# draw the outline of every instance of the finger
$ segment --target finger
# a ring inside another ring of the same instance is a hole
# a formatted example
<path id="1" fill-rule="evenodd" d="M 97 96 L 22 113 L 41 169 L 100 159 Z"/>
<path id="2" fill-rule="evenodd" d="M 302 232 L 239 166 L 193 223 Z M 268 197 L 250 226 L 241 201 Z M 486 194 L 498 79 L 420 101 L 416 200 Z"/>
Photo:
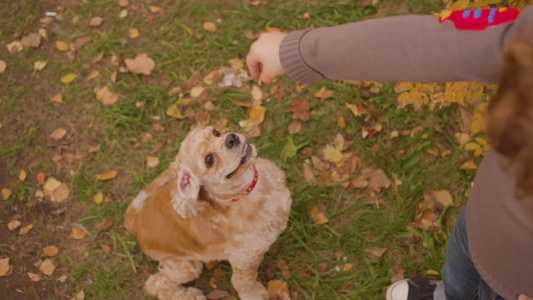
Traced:
<path id="1" fill-rule="evenodd" d="M 251 75 L 254 79 L 258 79 L 261 73 L 261 63 L 255 59 L 253 58 L 253 54 L 249 53 L 246 60 L 248 69 L 250 70 Z"/>

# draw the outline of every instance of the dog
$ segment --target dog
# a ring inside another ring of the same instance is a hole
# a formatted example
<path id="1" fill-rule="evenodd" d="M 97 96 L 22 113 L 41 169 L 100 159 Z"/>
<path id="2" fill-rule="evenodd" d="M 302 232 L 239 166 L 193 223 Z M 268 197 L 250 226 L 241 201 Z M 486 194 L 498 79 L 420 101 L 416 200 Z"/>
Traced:
<path id="1" fill-rule="evenodd" d="M 256 146 L 247 143 L 243 135 L 203 124 L 192 129 L 180 145 L 178 154 L 168 169 L 161 174 L 132 200 L 126 212 L 125 221 L 127 230 L 136 236 L 143 252 L 152 259 L 159 262 L 159 271 L 149 276 L 145 284 L 145 289 L 148 293 L 161 299 L 207 299 L 199 289 L 181 285 L 198 278 L 205 262 L 228 260 L 233 270 L 231 282 L 241 299 L 269 299 L 267 289 L 257 280 L 258 270 L 265 254 L 287 225 L 292 201 L 290 192 L 287 186 L 284 172 L 271 161 L 257 157 Z"/>

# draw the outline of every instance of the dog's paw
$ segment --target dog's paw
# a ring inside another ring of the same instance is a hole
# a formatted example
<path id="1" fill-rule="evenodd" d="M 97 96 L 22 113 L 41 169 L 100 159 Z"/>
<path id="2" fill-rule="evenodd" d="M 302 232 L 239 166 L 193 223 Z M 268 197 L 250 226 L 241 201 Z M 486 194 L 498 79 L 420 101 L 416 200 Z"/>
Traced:
<path id="1" fill-rule="evenodd" d="M 255 281 L 254 285 L 247 290 L 246 294 L 243 294 L 239 293 L 240 298 L 243 300 L 265 300 L 269 299 L 269 294 L 267 290 L 261 283 Z"/>

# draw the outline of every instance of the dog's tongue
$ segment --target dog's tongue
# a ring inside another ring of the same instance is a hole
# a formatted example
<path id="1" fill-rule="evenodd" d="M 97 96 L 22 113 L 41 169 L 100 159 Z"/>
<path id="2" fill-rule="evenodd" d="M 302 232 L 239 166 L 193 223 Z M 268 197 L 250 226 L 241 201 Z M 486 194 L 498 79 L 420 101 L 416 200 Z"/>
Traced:
<path id="1" fill-rule="evenodd" d="M 245 143 L 243 146 L 242 151 L 242 157 L 246 156 L 247 152 L 248 144 Z"/>

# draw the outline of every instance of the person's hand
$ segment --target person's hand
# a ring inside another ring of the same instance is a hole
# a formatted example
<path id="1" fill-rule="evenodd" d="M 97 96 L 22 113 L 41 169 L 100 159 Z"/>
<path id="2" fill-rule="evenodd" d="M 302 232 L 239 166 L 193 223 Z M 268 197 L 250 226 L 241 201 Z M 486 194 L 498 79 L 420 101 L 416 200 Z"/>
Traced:
<path id="1" fill-rule="evenodd" d="M 518 300 L 533 300 L 533 298 L 527 296 L 522 294 L 520 294 L 518 298 Z"/>
<path id="2" fill-rule="evenodd" d="M 282 67 L 279 55 L 279 51 L 282 39 L 288 34 L 279 32 L 262 33 L 257 40 L 250 46 L 250 50 L 247 56 L 247 65 L 254 79 L 260 79 L 263 83 L 270 84 L 275 78 L 280 76 L 285 73 Z"/>

